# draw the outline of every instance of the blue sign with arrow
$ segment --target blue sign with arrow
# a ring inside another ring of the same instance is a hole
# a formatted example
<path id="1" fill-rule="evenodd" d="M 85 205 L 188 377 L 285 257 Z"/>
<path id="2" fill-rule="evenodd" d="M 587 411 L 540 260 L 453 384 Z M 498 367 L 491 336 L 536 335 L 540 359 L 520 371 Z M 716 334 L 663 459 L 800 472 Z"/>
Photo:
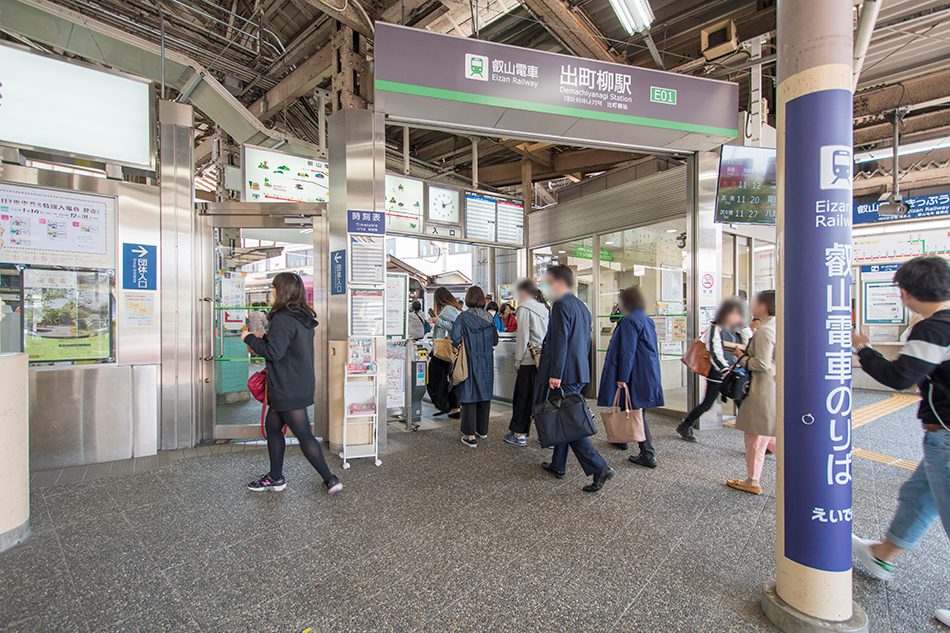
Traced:
<path id="1" fill-rule="evenodd" d="M 330 295 L 343 295 L 346 291 L 346 250 L 332 251 L 330 255 L 331 262 L 330 273 L 331 271 L 330 290 Z"/>
<path id="2" fill-rule="evenodd" d="M 157 290 L 157 247 L 153 245 L 146 245 L 135 243 L 123 243 L 123 290 Z"/>

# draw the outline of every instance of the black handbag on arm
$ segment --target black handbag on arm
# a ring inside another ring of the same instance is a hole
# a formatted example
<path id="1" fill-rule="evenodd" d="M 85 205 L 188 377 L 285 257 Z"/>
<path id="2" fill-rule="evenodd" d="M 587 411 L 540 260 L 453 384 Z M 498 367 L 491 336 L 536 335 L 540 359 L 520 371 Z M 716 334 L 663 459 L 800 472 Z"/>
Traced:
<path id="1" fill-rule="evenodd" d="M 738 362 L 731 366 L 729 373 L 723 377 L 719 391 L 724 397 L 732 399 L 739 405 L 748 393 L 752 378 L 751 372 L 740 367 Z"/>
<path id="2" fill-rule="evenodd" d="M 533 407 L 533 415 L 540 442 L 545 447 L 551 447 L 572 442 L 596 434 L 596 429 L 591 412 L 583 396 L 579 394 L 565 396 L 561 393 L 553 398 L 548 388 L 544 401 Z"/>

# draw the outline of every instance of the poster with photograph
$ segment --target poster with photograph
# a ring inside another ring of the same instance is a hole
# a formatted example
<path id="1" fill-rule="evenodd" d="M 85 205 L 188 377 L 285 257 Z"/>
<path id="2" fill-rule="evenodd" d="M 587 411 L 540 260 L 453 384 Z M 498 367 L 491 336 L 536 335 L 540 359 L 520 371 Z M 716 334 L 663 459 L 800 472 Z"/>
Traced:
<path id="1" fill-rule="evenodd" d="M 23 272 L 24 349 L 31 363 L 49 363 L 79 361 L 108 362 L 113 361 L 112 342 L 113 333 L 111 293 L 114 277 L 97 271 L 74 271 L 27 268 Z"/>
<path id="2" fill-rule="evenodd" d="M 329 192 L 328 162 L 248 145 L 244 149 L 244 202 L 303 202 L 307 203 L 328 202 Z"/>
<path id="3" fill-rule="evenodd" d="M 369 373 L 374 370 L 373 343 L 372 339 L 362 339 L 352 338 L 348 340 L 348 352 L 347 373 Z"/>

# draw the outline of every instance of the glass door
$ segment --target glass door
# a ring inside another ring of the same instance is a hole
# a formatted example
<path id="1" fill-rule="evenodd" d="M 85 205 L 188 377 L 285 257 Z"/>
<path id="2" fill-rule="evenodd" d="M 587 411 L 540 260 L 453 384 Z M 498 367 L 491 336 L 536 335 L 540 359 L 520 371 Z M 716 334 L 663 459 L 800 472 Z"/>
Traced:
<path id="1" fill-rule="evenodd" d="M 241 340 L 241 332 L 250 331 L 266 334 L 268 327 L 267 313 L 272 304 L 271 281 L 280 272 L 290 272 L 300 275 L 307 290 L 308 299 L 318 312 L 318 320 L 324 322 L 319 315 L 325 308 L 320 257 L 315 271 L 315 252 L 325 247 L 324 240 L 315 239 L 315 227 L 321 226 L 322 218 L 293 218 L 293 224 L 287 224 L 283 217 L 232 215 L 216 215 L 204 218 L 204 234 L 209 246 L 203 258 L 208 271 L 204 276 L 206 315 L 202 315 L 205 347 L 202 357 L 205 375 L 202 403 L 202 435 L 204 439 L 261 438 L 262 404 L 253 398 L 247 387 L 249 377 L 266 367 L 264 359 L 254 355 Z M 326 404 L 326 353 L 315 355 L 315 372 L 318 378 L 316 402 Z M 320 436 L 325 414 L 321 406 L 315 431 Z M 325 325 L 318 329 L 318 338 L 326 346 Z M 314 407 L 310 406 L 310 416 L 314 421 Z"/>

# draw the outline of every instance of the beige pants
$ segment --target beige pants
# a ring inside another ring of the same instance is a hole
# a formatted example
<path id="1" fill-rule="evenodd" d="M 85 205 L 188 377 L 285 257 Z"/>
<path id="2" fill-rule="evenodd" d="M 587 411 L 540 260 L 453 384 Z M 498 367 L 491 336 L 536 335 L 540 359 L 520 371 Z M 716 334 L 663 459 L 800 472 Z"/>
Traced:
<path id="1" fill-rule="evenodd" d="M 760 480 L 766 453 L 766 448 L 776 453 L 776 438 L 771 436 L 762 436 L 749 433 L 745 433 L 745 438 L 746 455 L 748 476 L 750 480 L 756 481 Z"/>

